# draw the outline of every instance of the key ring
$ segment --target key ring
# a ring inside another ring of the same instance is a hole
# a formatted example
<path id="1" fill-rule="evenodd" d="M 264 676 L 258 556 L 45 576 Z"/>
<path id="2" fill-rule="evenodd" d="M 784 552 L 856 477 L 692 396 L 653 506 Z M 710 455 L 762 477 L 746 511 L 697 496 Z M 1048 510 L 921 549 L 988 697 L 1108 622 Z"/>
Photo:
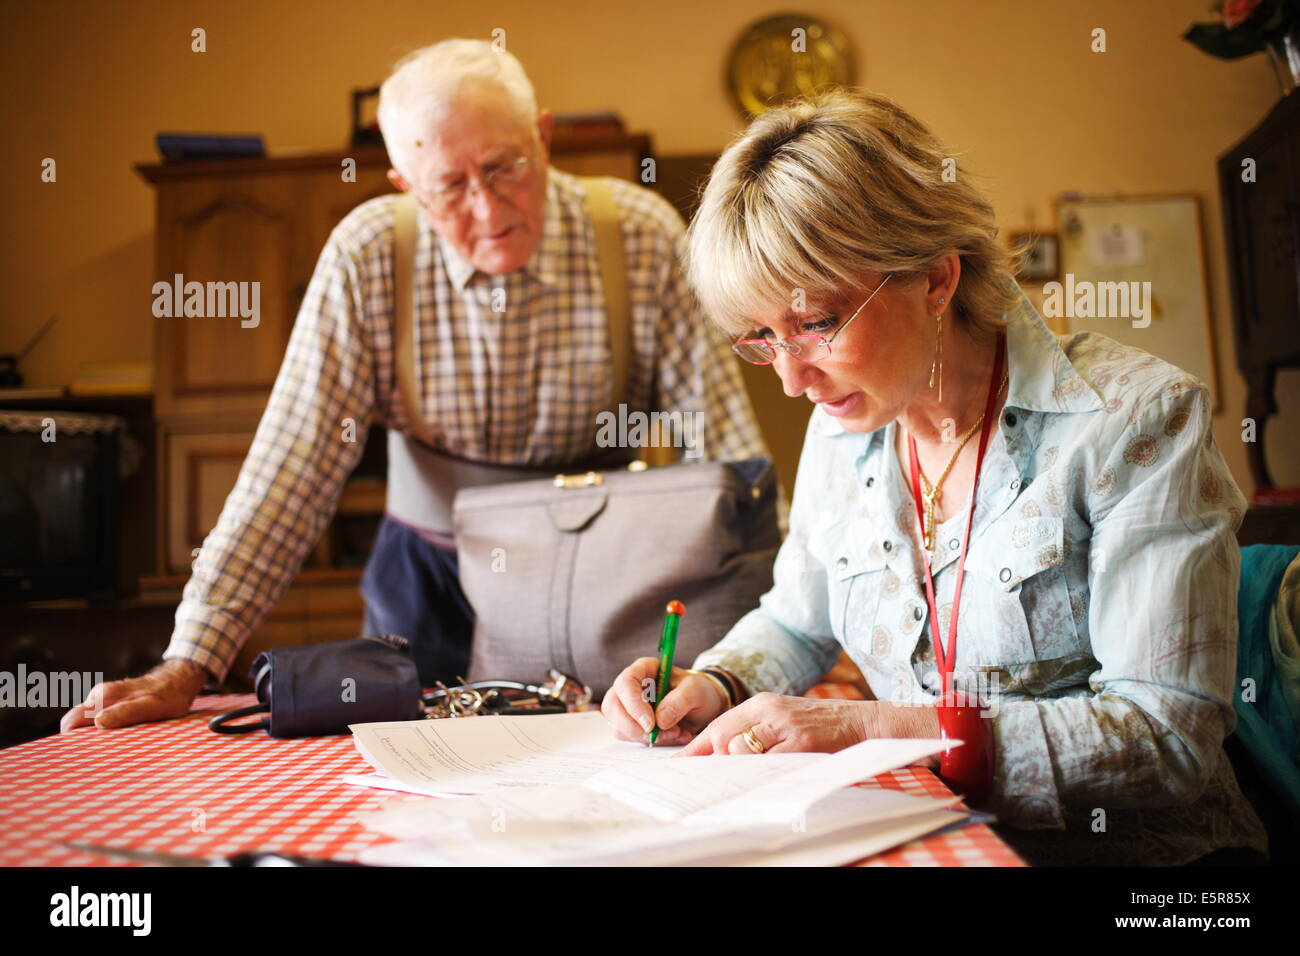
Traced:
<path id="1" fill-rule="evenodd" d="M 504 680 L 488 680 L 468 682 L 461 676 L 459 686 L 449 687 L 439 681 L 434 689 L 423 694 L 421 702 L 426 717 L 432 719 L 486 715 L 514 715 L 577 712 L 589 709 L 592 693 L 589 687 L 568 674 L 552 669 L 549 673 L 550 680 L 542 685 Z"/>

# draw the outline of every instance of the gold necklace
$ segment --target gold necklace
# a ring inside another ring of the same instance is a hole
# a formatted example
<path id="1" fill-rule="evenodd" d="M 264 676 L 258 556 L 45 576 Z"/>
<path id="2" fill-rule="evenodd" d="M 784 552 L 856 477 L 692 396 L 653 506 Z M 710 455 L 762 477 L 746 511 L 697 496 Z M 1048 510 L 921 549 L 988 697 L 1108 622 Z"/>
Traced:
<path id="1" fill-rule="evenodd" d="M 937 505 L 942 494 L 942 486 L 961 452 L 970 439 L 983 423 L 985 418 L 985 413 L 981 412 L 980 416 L 962 437 L 936 483 L 932 485 L 926 477 L 918 462 L 917 466 L 922 488 L 924 519 L 922 530 L 925 550 L 932 551 L 934 546 L 933 541 L 936 524 Z M 996 394 L 1000 395 L 1008 380 L 1009 370 L 1004 376 Z"/>

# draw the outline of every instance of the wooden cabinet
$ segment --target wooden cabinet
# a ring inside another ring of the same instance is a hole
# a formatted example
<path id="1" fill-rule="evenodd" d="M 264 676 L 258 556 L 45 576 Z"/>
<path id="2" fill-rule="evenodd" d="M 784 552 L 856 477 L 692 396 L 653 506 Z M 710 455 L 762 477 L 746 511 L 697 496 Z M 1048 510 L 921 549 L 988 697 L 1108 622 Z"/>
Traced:
<path id="1" fill-rule="evenodd" d="M 389 191 L 385 151 L 372 148 L 345 154 L 160 164 L 138 167 L 157 192 L 156 253 L 156 293 L 170 298 L 155 322 L 155 412 L 158 432 L 160 501 L 157 541 L 161 575 L 188 572 L 193 553 L 212 527 L 236 479 L 282 361 L 292 326 L 321 250 L 335 224 L 358 204 Z M 204 291 L 204 316 L 183 314 L 187 283 L 200 283 Z M 233 295 L 243 295 L 239 301 L 256 316 L 247 319 L 235 309 Z M 355 177 L 345 177 L 344 159 L 355 159 Z M 209 296 L 209 283 L 223 285 Z"/>
<path id="2" fill-rule="evenodd" d="M 1248 443 L 1248 458 L 1258 491 L 1274 486 L 1264 458 L 1265 420 L 1277 411 L 1274 389 L 1278 369 L 1300 367 L 1300 90 L 1283 97 L 1256 129 L 1221 156 L 1218 162 L 1233 309 L 1233 323 L 1238 363 L 1248 387 L 1246 414 L 1257 424 L 1255 441 Z"/>

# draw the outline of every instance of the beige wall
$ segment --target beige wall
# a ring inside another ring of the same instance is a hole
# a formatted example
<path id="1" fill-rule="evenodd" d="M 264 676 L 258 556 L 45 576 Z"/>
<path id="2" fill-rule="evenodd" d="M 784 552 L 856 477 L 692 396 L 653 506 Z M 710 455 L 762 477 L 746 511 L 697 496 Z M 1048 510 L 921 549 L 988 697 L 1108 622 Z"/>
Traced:
<path id="1" fill-rule="evenodd" d="M 391 0 L 368 4 L 347 0 L 222 0 L 218 2 L 35 0 L 4 4 L 6 35 L 0 41 L 0 75 L 10 97 L 3 134 L 10 166 L 0 186 L 8 233 L 7 254 L 0 258 L 5 297 L 0 352 L 16 349 L 44 317 L 57 312 L 63 320 L 23 365 L 30 385 L 66 383 L 85 361 L 151 358 L 151 192 L 130 167 L 153 157 L 152 136 L 159 130 L 261 132 L 272 150 L 339 148 L 347 142 L 349 89 L 376 82 L 406 49 L 450 35 L 485 36 L 499 26 L 534 78 L 543 102 L 559 112 L 614 108 L 634 127 L 651 132 L 660 153 L 717 151 L 740 126 L 721 84 L 724 57 L 740 29 L 756 18 L 788 7 L 721 0 L 658 0 L 654 3 L 544 3 L 503 0 L 473 4 Z M 1241 485 L 1251 488 L 1239 427 L 1245 393 L 1233 353 L 1214 159 L 1263 116 L 1279 93 L 1263 56 L 1227 64 L 1204 55 L 1178 38 L 1190 21 L 1204 18 L 1208 0 L 1060 0 L 931 0 L 902 4 L 856 0 L 801 7 L 842 27 L 858 59 L 858 82 L 899 99 L 963 154 L 962 167 L 985 175 L 1005 228 L 1051 222 L 1051 197 L 1064 188 L 1094 193 L 1195 192 L 1205 202 L 1210 288 L 1224 407 L 1216 422 L 1217 436 Z M 1279 483 L 1300 484 L 1300 443 L 1274 441 L 1271 462 Z M 1300 424 L 1300 380 L 1291 372 L 1279 389 L 1287 413 L 1272 429 L 1276 439 Z M 1096 26 L 1108 30 L 1109 52 L 1090 53 L 1089 32 Z M 40 183 L 40 162 L 47 155 L 58 161 L 58 183 Z M 206 28 L 208 52 L 190 53 L 190 29 Z"/>

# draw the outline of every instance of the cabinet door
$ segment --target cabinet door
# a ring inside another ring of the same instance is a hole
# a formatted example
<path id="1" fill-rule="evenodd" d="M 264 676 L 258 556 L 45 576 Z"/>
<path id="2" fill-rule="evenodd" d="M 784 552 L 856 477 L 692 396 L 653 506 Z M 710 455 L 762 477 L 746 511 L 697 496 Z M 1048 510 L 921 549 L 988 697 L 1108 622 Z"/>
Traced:
<path id="1" fill-rule="evenodd" d="M 303 178 L 303 207 L 302 230 L 303 242 L 318 255 L 335 226 L 351 211 L 364 201 L 396 191 L 386 178 L 387 162 L 377 163 L 363 158 L 357 165 L 355 182 L 344 182 L 340 171 L 327 170 L 315 171 Z"/>
<path id="2" fill-rule="evenodd" d="M 156 317 L 157 415 L 261 412 L 274 381 L 315 254 L 304 247 L 298 222 L 299 177 L 286 173 L 188 179 L 159 186 L 156 280 L 168 285 L 166 291 L 155 285 L 154 313 L 160 312 L 159 294 L 166 296 L 172 315 Z"/>
<path id="3" fill-rule="evenodd" d="M 186 573 L 190 571 L 197 550 L 216 523 L 229 493 L 233 488 L 254 435 L 254 430 L 207 433 L 174 433 L 163 427 L 161 443 L 164 464 L 165 510 L 162 516 L 163 549 L 167 573 Z"/>
<path id="4" fill-rule="evenodd" d="M 346 182 L 332 169 L 251 172 L 247 174 L 188 178 L 159 184 L 156 281 L 164 282 L 172 315 L 156 317 L 157 413 L 161 419 L 177 415 L 261 412 L 274 382 L 293 324 L 321 250 L 333 227 L 357 204 L 392 190 L 385 177 L 386 166 L 359 165 L 355 182 Z M 204 313 L 186 316 L 187 307 Z M 201 300 L 191 298 L 201 288 Z M 176 275 L 182 276 L 178 295 Z"/>

